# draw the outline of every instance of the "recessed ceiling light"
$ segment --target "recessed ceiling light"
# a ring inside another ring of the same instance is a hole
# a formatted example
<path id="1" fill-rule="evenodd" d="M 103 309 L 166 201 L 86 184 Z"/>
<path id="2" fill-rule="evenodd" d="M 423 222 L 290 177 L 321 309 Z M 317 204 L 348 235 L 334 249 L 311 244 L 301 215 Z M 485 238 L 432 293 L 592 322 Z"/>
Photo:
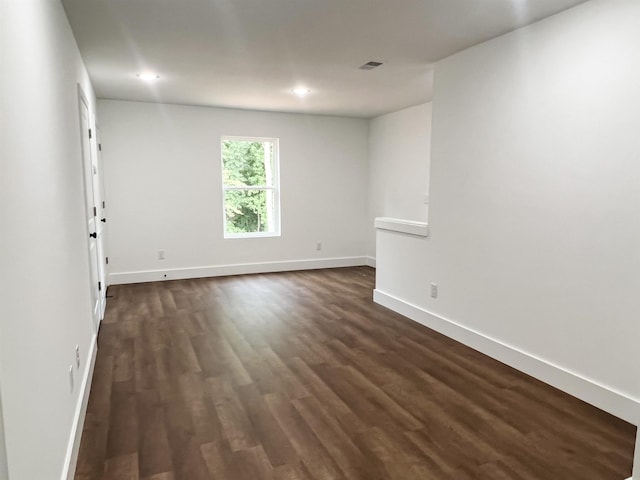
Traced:
<path id="1" fill-rule="evenodd" d="M 358 67 L 358 68 L 362 70 L 371 70 L 380 66 L 384 64 L 382 62 L 374 61 L 370 61 Z"/>
<path id="2" fill-rule="evenodd" d="M 142 80 L 147 82 L 151 82 L 159 79 L 160 77 L 156 73 L 150 72 L 143 72 L 145 73 L 141 73 L 137 74 L 137 77 Z"/>
<path id="3" fill-rule="evenodd" d="M 300 97 L 303 97 L 309 94 L 311 91 L 309 88 L 305 87 L 297 87 L 292 90 L 292 92 L 296 95 Z"/>

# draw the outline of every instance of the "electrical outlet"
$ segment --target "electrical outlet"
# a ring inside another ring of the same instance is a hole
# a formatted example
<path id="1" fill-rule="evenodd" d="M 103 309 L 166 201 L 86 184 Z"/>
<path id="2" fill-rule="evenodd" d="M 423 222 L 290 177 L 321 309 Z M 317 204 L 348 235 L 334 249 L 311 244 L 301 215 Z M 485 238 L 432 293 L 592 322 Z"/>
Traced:
<path id="1" fill-rule="evenodd" d="M 317 242 L 316 245 L 316 249 L 317 251 L 321 251 L 322 249 L 322 244 L 321 242 Z"/>
<path id="2" fill-rule="evenodd" d="M 69 365 L 69 376 L 70 388 L 70 392 L 73 393 L 74 387 L 74 380 L 73 369 L 73 365 Z"/>
<path id="3" fill-rule="evenodd" d="M 76 363 L 78 370 L 80 367 L 80 350 L 79 345 L 76 345 L 75 349 Z"/>
<path id="4" fill-rule="evenodd" d="M 160 260 L 165 260 L 165 250 L 158 250 L 157 253 L 157 259 Z"/>
<path id="5" fill-rule="evenodd" d="M 435 299 L 436 298 L 438 297 L 438 285 L 434 283 L 431 283 L 430 287 L 430 291 L 431 297 Z"/>

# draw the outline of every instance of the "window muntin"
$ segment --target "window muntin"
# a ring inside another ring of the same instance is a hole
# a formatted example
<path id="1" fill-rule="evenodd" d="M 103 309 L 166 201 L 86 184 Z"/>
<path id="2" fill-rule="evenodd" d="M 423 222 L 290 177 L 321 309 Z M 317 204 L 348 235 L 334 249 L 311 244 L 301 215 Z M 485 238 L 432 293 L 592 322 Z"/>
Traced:
<path id="1" fill-rule="evenodd" d="M 275 236 L 280 235 L 279 177 L 278 152 L 278 139 L 249 137 L 221 137 L 224 220 L 224 238 L 237 238 Z"/>

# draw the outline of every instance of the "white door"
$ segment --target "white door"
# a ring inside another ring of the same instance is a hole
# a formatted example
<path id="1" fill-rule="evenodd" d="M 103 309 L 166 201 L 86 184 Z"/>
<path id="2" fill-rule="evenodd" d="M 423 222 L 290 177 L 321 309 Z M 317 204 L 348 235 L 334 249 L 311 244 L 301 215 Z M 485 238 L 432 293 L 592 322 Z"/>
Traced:
<path id="1" fill-rule="evenodd" d="M 101 133 L 99 128 L 96 124 L 96 151 L 96 162 L 93 177 L 93 185 L 97 206 L 98 215 L 97 222 L 97 236 L 98 262 L 99 266 L 98 273 L 100 289 L 100 321 L 104 318 L 106 303 L 106 294 L 107 286 L 106 282 L 107 268 L 106 260 L 107 258 L 106 245 L 107 215 L 104 182 L 102 158 L 101 154 L 102 150 Z"/>
<path id="2" fill-rule="evenodd" d="M 88 104 L 87 100 L 79 86 L 80 129 L 84 182 L 86 214 L 90 276 L 90 284 L 92 315 L 95 331 L 98 330 L 101 314 L 101 294 L 102 286 L 99 279 L 99 257 L 97 237 L 98 233 L 97 205 L 94 193 L 94 175 L 98 175 L 92 153 L 92 140 L 93 134 L 91 127 Z"/>

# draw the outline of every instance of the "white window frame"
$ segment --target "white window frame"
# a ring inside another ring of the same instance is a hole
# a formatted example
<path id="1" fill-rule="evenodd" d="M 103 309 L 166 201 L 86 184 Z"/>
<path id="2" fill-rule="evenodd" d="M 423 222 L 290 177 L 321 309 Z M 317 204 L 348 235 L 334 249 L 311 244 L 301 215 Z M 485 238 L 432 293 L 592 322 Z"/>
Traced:
<path id="1" fill-rule="evenodd" d="M 223 232 L 225 239 L 278 237 L 281 236 L 280 201 L 280 178 L 279 139 L 267 137 L 235 136 L 220 136 L 220 162 L 221 168 L 222 202 Z M 273 169 L 272 173 L 273 181 L 273 186 L 257 186 L 235 187 L 229 187 L 225 185 L 225 171 L 223 155 L 223 143 L 227 141 L 264 142 L 269 142 L 273 143 Z M 273 220 L 275 227 L 274 232 L 261 232 L 231 233 L 227 232 L 227 222 L 225 202 L 226 202 L 226 192 L 236 190 L 256 190 L 273 191 Z"/>

